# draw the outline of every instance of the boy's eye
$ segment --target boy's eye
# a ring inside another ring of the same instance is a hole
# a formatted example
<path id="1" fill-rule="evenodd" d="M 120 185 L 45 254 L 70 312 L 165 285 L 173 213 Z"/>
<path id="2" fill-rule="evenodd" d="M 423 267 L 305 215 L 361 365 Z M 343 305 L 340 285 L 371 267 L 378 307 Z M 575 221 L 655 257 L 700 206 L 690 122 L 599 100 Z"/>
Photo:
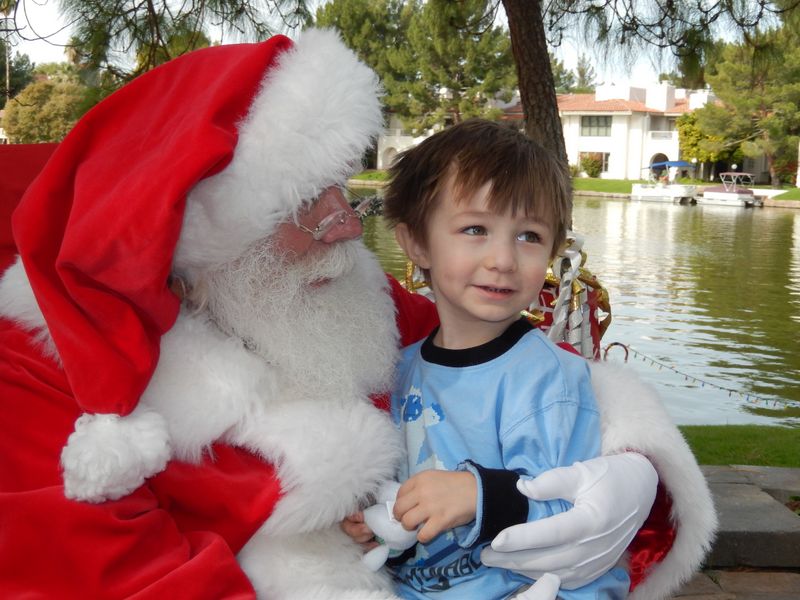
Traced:
<path id="1" fill-rule="evenodd" d="M 486 230 L 483 226 L 477 225 L 472 225 L 461 229 L 462 233 L 469 235 L 485 235 Z"/>
<path id="2" fill-rule="evenodd" d="M 518 241 L 529 243 L 537 243 L 541 242 L 541 237 L 538 233 L 531 231 L 527 231 L 520 233 L 517 237 Z"/>

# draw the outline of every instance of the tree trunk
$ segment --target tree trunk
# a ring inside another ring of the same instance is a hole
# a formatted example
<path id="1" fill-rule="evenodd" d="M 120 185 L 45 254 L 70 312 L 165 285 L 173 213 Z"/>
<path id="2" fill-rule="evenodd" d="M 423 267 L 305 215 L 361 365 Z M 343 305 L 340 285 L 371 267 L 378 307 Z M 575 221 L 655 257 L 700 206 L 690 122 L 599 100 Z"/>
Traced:
<path id="1" fill-rule="evenodd" d="M 517 69 L 519 87 L 527 135 L 555 153 L 567 164 L 567 158 L 562 128 L 558 112 L 554 81 L 550 66 L 549 56 L 541 11 L 541 0 L 502 0 L 508 20 L 512 49 Z"/>

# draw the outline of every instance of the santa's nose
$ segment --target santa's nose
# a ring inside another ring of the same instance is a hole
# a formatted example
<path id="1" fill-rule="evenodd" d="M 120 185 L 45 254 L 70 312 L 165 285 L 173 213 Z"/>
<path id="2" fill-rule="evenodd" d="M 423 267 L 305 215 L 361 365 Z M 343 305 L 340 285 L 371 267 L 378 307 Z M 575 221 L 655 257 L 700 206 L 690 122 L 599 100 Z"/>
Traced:
<path id="1" fill-rule="evenodd" d="M 324 218 L 330 215 L 335 215 L 333 223 L 319 240 L 324 243 L 329 243 L 358 238 L 362 233 L 362 226 L 359 218 L 348 203 L 341 189 L 336 186 L 331 186 L 323 191 L 315 204 L 315 213 L 319 210 L 320 217 Z"/>

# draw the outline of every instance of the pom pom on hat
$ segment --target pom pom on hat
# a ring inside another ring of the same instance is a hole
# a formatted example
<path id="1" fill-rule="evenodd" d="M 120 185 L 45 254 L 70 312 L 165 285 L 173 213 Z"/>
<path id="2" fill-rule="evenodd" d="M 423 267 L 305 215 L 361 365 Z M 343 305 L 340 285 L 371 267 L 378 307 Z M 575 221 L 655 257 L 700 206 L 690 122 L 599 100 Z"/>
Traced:
<path id="1" fill-rule="evenodd" d="M 77 403 L 85 412 L 127 415 L 136 407 L 158 361 L 160 337 L 175 323 L 180 301 L 168 290 L 167 279 L 174 268 L 191 274 L 236 258 L 248 245 L 270 234 L 274 227 L 332 183 L 343 182 L 382 127 L 377 79 L 331 31 L 309 31 L 295 44 L 281 35 L 262 43 L 219 46 L 192 52 L 146 73 L 98 104 L 76 125 L 29 188 L 13 218 L 14 236 L 29 280 L 56 347 Z"/>

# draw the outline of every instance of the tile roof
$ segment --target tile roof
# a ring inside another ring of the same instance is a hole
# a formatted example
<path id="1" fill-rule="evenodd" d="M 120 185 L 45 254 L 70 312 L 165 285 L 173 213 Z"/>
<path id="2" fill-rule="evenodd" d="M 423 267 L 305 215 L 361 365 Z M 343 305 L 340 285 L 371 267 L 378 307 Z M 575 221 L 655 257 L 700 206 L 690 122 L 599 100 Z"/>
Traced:
<path id="1" fill-rule="evenodd" d="M 601 101 L 596 101 L 593 93 L 585 94 L 563 94 L 557 96 L 559 112 L 576 112 L 580 113 L 597 112 L 622 112 L 626 113 L 637 112 L 660 114 L 681 114 L 689 112 L 688 101 L 684 99 L 676 99 L 673 107 L 665 111 L 646 106 L 643 102 L 620 99 L 613 99 Z M 506 119 L 522 118 L 522 107 L 520 102 L 504 111 Z"/>

